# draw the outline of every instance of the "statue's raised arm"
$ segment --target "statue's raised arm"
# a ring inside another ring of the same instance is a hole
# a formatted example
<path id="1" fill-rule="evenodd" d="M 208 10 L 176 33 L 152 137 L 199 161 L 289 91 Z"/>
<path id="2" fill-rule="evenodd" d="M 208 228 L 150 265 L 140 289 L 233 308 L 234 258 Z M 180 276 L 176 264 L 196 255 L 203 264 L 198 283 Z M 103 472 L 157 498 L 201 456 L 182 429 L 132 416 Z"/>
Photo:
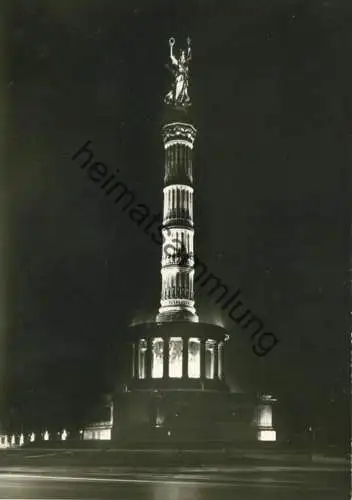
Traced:
<path id="1" fill-rule="evenodd" d="M 191 41 L 190 37 L 187 37 L 187 47 L 188 45 L 187 52 L 187 62 L 189 62 L 190 61 L 192 57 L 191 48 Z"/>
<path id="2" fill-rule="evenodd" d="M 170 57 L 172 64 L 176 66 L 178 65 L 178 61 L 174 55 L 173 52 L 173 47 L 175 43 L 175 39 L 174 38 L 170 38 L 169 40 L 170 52 Z"/>
<path id="3" fill-rule="evenodd" d="M 174 69 L 173 71 L 175 78 L 171 89 L 165 97 L 164 102 L 177 108 L 185 108 L 191 105 L 188 93 L 189 77 L 189 71 L 188 64 L 191 59 L 191 41 L 189 37 L 187 39 L 187 51 L 181 49 L 178 60 L 175 56 L 173 50 L 175 44 L 175 40 L 173 37 L 169 39 L 170 57 Z"/>

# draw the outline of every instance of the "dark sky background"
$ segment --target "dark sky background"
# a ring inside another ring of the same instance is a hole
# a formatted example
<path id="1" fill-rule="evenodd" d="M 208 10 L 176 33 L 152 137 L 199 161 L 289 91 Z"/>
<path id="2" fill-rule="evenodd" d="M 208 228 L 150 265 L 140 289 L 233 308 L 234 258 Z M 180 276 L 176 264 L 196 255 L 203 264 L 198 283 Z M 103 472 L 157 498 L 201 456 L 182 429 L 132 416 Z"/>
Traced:
<path id="1" fill-rule="evenodd" d="M 6 276 L 3 327 L 6 348 L 3 352 L 5 413 L 11 408 L 13 419 L 30 418 L 37 422 L 62 421 L 85 412 L 118 382 L 113 374 L 120 364 L 118 343 L 128 335 L 127 324 L 134 318 L 154 316 L 159 304 L 161 251 L 130 219 L 107 199 L 70 158 L 81 145 L 90 138 L 96 157 L 112 169 L 120 168 L 120 177 L 134 192 L 137 199 L 156 213 L 162 206 L 163 149 L 159 130 L 163 113 L 162 99 L 172 81 L 164 65 L 168 60 L 168 36 L 175 35 L 178 49 L 190 34 L 193 48 L 190 92 L 198 135 L 194 158 L 196 185 L 196 245 L 199 255 L 233 292 L 241 286 L 245 303 L 281 341 L 264 359 L 253 354 L 247 333 L 225 317 L 221 318 L 231 336 L 227 349 L 228 380 L 233 388 L 267 391 L 279 395 L 288 413 L 323 419 L 331 400 L 339 401 L 335 416 L 348 411 L 338 398 L 347 384 L 348 278 L 346 132 L 344 128 L 344 84 L 352 63 L 346 49 L 351 8 L 348 2 L 326 1 L 255 0 L 164 2 L 159 1 L 15 0 L 4 14 L 5 38 L 4 100 L 6 104 L 4 191 L 6 230 L 3 247 Z M 200 296 L 200 315 L 206 321 L 221 320 L 219 307 Z"/>

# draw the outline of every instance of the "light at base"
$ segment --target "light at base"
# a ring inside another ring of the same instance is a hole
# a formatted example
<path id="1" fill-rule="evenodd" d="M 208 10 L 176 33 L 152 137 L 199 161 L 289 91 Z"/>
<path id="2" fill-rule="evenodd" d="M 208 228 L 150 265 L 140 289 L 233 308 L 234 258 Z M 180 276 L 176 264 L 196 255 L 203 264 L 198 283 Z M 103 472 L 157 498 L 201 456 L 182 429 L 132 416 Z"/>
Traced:
<path id="1" fill-rule="evenodd" d="M 106 428 L 100 427 L 96 426 L 98 427 L 93 427 L 85 429 L 83 435 L 83 440 L 111 440 L 111 428 Z"/>
<path id="2" fill-rule="evenodd" d="M 0 435 L 0 449 L 3 448 L 8 448 L 10 445 L 7 435 Z"/>
<path id="3" fill-rule="evenodd" d="M 257 433 L 257 437 L 258 441 L 276 442 L 276 431 L 274 430 L 259 430 Z"/>

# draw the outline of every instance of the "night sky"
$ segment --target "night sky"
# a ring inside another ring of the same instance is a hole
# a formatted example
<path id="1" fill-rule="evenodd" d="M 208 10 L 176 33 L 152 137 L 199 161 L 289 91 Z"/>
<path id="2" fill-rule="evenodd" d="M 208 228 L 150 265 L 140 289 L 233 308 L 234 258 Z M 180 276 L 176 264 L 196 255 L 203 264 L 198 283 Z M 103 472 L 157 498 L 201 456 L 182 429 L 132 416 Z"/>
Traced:
<path id="1" fill-rule="evenodd" d="M 160 128 L 164 110 L 162 100 L 172 81 L 164 66 L 168 61 L 168 38 L 175 35 L 177 49 L 191 36 L 193 53 L 190 92 L 194 122 L 198 130 L 194 159 L 197 251 L 213 273 L 219 276 L 232 292 L 241 287 L 246 304 L 281 341 L 268 355 L 260 359 L 252 351 L 248 334 L 229 319 L 205 294 L 198 298 L 200 316 L 206 321 L 222 320 L 232 338 L 227 347 L 228 380 L 232 388 L 270 392 L 280 397 L 284 408 L 298 419 L 329 422 L 331 412 L 339 419 L 347 409 L 342 395 L 347 386 L 348 278 L 346 131 L 343 118 L 345 82 L 352 65 L 347 50 L 349 3 L 334 1 L 243 0 L 170 2 L 152 1 L 24 0 L 11 2 L 5 14 L 5 66 L 2 104 L 6 104 L 3 199 L 5 203 L 5 231 L 2 246 L 6 282 L 3 306 L 3 349 L 2 353 L 4 412 L 15 421 L 39 424 L 74 422 L 101 400 L 101 394 L 118 384 L 118 371 L 122 364 L 120 343 L 128 334 L 127 326 L 133 319 L 151 318 L 159 307 L 161 249 L 93 184 L 70 156 L 89 139 L 96 159 L 119 171 L 119 177 L 153 213 L 162 209 L 163 150 Z"/>

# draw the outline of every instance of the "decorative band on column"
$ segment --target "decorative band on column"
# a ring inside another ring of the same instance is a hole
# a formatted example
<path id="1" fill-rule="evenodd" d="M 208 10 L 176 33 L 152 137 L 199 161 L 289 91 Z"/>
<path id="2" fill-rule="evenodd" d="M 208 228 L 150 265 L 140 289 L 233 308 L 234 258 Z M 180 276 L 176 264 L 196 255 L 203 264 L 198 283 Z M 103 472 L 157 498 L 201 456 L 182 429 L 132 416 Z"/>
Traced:
<path id="1" fill-rule="evenodd" d="M 164 145 L 165 149 L 167 149 L 171 147 L 171 146 L 175 146 L 180 145 L 185 146 L 191 149 L 193 149 L 193 144 L 191 141 L 183 139 L 177 139 L 175 140 L 168 140 Z"/>

